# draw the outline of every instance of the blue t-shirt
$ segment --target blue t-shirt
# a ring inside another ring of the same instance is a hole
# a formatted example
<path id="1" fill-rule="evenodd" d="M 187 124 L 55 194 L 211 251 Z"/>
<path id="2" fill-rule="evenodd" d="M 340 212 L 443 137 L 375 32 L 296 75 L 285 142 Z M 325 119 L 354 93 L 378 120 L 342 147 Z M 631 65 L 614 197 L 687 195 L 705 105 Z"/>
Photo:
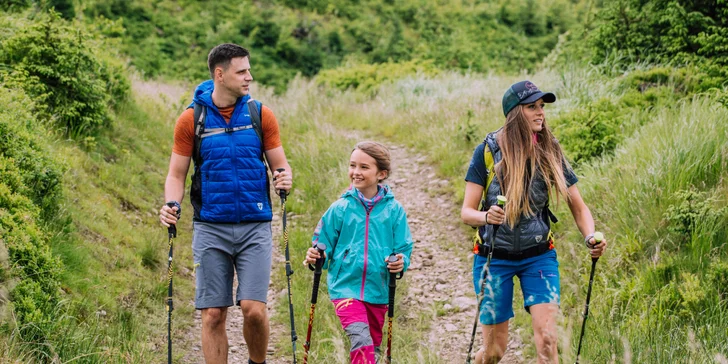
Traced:
<path id="1" fill-rule="evenodd" d="M 475 149 L 474 153 L 469 166 L 465 179 L 465 181 L 475 183 L 485 187 L 487 182 L 488 172 L 485 163 L 484 156 L 485 144 L 481 142 Z M 566 162 L 562 159 L 562 166 L 567 186 L 567 188 L 578 182 L 578 179 L 571 168 L 567 167 Z"/>

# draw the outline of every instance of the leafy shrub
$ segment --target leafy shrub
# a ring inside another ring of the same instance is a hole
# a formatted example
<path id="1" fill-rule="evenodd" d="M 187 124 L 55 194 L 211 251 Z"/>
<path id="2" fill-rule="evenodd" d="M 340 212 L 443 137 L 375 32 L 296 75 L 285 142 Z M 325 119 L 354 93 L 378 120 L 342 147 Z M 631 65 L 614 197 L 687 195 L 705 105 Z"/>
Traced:
<path id="1" fill-rule="evenodd" d="M 375 94 L 378 88 L 383 84 L 409 76 L 417 74 L 424 74 L 430 76 L 440 73 L 434 65 L 432 61 L 415 61 L 401 63 L 363 64 L 348 67 L 344 67 L 320 72 L 317 78 L 317 83 L 342 90 L 351 88 L 371 95 Z"/>
<path id="2" fill-rule="evenodd" d="M 40 229 L 37 222 L 43 215 L 50 217 L 54 214 L 60 195 L 60 181 L 63 168 L 52 158 L 37 134 L 41 132 L 38 122 L 31 114 L 27 106 L 33 104 L 21 90 L 10 90 L 0 86 L 0 104 L 5 105 L 0 111 L 0 243 L 7 252 L 9 270 L 3 273 L 3 280 L 17 280 L 17 285 L 11 288 L 11 300 L 20 331 L 27 340 L 41 342 L 46 336 L 42 323 L 52 320 L 55 307 L 59 301 L 59 278 L 62 267 L 58 258 L 52 255 L 48 247 L 46 235 Z"/>
<path id="3" fill-rule="evenodd" d="M 674 196 L 676 202 L 668 207 L 663 216 L 667 222 L 668 230 L 679 235 L 685 240 L 689 239 L 694 232 L 696 231 L 698 224 L 711 225 L 719 221 L 720 217 L 725 214 L 728 208 L 715 209 L 715 199 L 708 197 L 706 193 L 693 189 L 677 191 Z"/>
<path id="4" fill-rule="evenodd" d="M 598 25 L 589 37 L 595 63 L 601 63 L 607 60 L 623 66 L 638 62 L 671 64 L 676 65 L 694 64 L 703 67 L 710 76 L 718 76 L 724 79 L 728 76 L 728 56 L 725 51 L 728 44 L 728 2 L 720 1 L 651 0 L 618 0 L 605 3 L 604 9 L 600 11 Z"/>
<path id="5" fill-rule="evenodd" d="M 54 120 L 66 133 L 73 136 L 88 135 L 101 126 L 109 126 L 111 120 L 109 106 L 126 97 L 130 87 L 121 72 L 120 66 L 111 64 L 98 58 L 94 52 L 90 35 L 86 32 L 78 29 L 59 18 L 58 14 L 52 11 L 47 15 L 41 15 L 31 26 L 20 29 L 10 37 L 2 41 L 1 45 L 4 50 L 0 55 L 0 63 L 6 64 L 11 71 L 1 71 L 0 78 L 11 88 L 22 88 L 33 98 L 40 119 Z"/>
<path id="6" fill-rule="evenodd" d="M 684 315 L 689 315 L 698 314 L 704 306 L 707 295 L 706 288 L 701 281 L 700 277 L 695 273 L 682 272 L 680 276 L 680 283 L 678 289 L 680 296 L 681 313 Z"/>
<path id="7" fill-rule="evenodd" d="M 40 138 L 33 134 L 42 133 L 42 128 L 38 125 L 38 120 L 32 116 L 30 110 L 33 106 L 33 102 L 20 91 L 8 89 L 0 86 L 0 104 L 5 105 L 0 111 L 0 170 L 1 180 L 15 192 L 24 196 L 41 209 L 41 216 L 49 216 L 57 207 L 61 192 L 61 180 L 64 166 L 49 154 Z"/>
<path id="8" fill-rule="evenodd" d="M 566 153 L 576 165 L 614 150 L 620 139 L 620 129 L 627 116 L 619 106 L 614 104 L 608 99 L 601 99 L 584 107 L 575 110 L 554 120 L 554 131 Z"/>
<path id="9" fill-rule="evenodd" d="M 721 299 L 728 301 L 728 263 L 723 262 L 716 260 L 711 263 L 708 269 L 707 276 L 710 282 L 712 287 L 715 287 L 719 294 Z"/>
<path id="10" fill-rule="evenodd" d="M 0 0 L 0 10 L 9 11 L 15 11 L 25 9 L 31 5 L 31 0 Z"/>

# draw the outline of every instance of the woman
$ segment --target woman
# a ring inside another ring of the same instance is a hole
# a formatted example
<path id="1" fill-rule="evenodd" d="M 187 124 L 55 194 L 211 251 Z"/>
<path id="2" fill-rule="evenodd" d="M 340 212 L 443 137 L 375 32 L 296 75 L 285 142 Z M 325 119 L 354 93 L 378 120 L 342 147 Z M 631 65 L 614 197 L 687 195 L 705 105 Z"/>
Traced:
<path id="1" fill-rule="evenodd" d="M 513 292 L 513 276 L 518 276 L 523 293 L 525 309 L 531 314 L 539 363 L 558 363 L 556 322 L 560 299 L 558 263 L 549 224 L 555 220 L 548 207 L 550 198 L 566 200 L 592 257 L 602 256 L 608 242 L 604 240 L 597 244 L 593 238 L 595 230 L 594 221 L 576 186 L 577 178 L 564 158 L 561 148 L 546 124 L 544 105 L 556 101 L 554 93 L 544 93 L 528 80 L 511 85 L 504 95 L 502 103 L 506 121 L 502 128 L 487 135 L 485 141 L 476 148 L 466 176 L 466 187 L 461 216 L 463 222 L 478 229 L 478 240 L 473 269 L 473 279 L 477 295 L 480 291 L 480 283 L 488 253 L 492 248 L 493 254 L 486 282 L 484 299 L 479 311 L 485 347 L 476 354 L 476 363 L 497 363 L 504 354 L 508 341 L 508 320 L 514 316 L 512 308 Z M 497 195 L 504 195 L 507 201 L 503 210 L 495 204 Z M 485 165 L 492 165 L 493 176 Z M 488 153 L 492 159 L 487 163 Z"/>

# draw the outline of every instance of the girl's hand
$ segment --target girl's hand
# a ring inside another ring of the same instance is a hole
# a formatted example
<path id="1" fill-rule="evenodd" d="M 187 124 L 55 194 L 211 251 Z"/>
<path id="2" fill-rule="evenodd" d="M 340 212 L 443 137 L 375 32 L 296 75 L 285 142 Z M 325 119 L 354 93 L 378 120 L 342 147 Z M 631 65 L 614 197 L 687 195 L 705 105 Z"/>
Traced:
<path id="1" fill-rule="evenodd" d="M 503 209 L 497 205 L 492 205 L 487 212 L 486 219 L 486 224 L 495 225 L 502 225 L 505 221 L 505 214 Z"/>
<path id="2" fill-rule="evenodd" d="M 607 240 L 603 239 L 597 244 L 594 238 L 592 237 L 589 241 L 588 243 L 590 248 L 590 254 L 592 258 L 598 258 L 602 256 L 606 250 L 607 244 Z"/>
<path id="3" fill-rule="evenodd" d="M 404 267 L 403 254 L 396 254 L 397 260 L 397 261 L 389 263 L 387 258 L 385 258 L 385 262 L 387 262 L 387 269 L 388 269 L 390 273 L 398 273 L 402 271 Z"/>
<path id="4" fill-rule="evenodd" d="M 321 258 L 321 256 L 318 251 L 318 250 L 313 247 L 312 247 L 307 250 L 306 258 L 304 262 L 304 265 L 309 264 L 315 264 L 317 259 Z"/>

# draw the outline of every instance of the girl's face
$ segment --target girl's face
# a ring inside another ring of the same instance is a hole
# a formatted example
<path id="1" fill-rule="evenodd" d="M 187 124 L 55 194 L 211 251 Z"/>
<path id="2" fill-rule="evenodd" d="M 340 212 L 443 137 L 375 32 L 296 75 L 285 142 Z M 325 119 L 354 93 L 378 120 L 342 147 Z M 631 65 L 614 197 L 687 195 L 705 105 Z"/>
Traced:
<path id="1" fill-rule="evenodd" d="M 361 150 L 356 148 L 352 153 L 350 158 L 349 171 L 348 175 L 353 185 L 366 196 L 368 191 L 376 193 L 377 189 L 377 185 L 379 181 L 385 179 L 387 176 L 387 171 L 380 171 L 377 167 L 376 160 Z"/>
<path id="2" fill-rule="evenodd" d="M 541 131 L 543 128 L 543 124 L 545 119 L 544 108 L 545 104 L 541 98 L 535 102 L 530 104 L 526 104 L 522 105 L 522 110 L 523 114 L 531 129 L 531 131 L 535 133 Z"/>

